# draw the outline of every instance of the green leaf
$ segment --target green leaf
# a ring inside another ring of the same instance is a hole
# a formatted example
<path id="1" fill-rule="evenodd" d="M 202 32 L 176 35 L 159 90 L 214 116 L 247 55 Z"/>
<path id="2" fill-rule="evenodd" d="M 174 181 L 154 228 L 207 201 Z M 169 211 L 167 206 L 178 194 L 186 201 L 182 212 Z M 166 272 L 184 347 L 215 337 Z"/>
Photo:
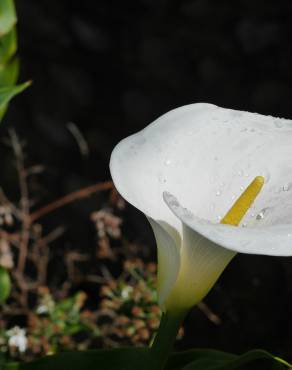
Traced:
<path id="1" fill-rule="evenodd" d="M 247 352 L 242 355 L 233 355 L 232 354 L 233 358 L 228 358 L 229 354 L 223 353 L 223 355 L 218 354 L 210 353 L 210 349 L 206 351 L 206 356 L 204 357 L 202 352 L 200 356 L 196 353 L 194 353 L 194 361 L 193 361 L 186 365 L 176 369 L 185 370 L 230 370 L 237 369 L 244 365 L 257 361 L 262 360 L 269 361 L 274 369 L 280 369 L 291 368 L 291 365 L 279 358 L 274 356 L 267 352 L 263 350 L 254 350 Z M 170 369 L 175 370 L 171 367 L 167 369 Z"/>
<path id="2" fill-rule="evenodd" d="M 169 370 L 177 370 L 181 369 L 188 364 L 195 361 L 199 361 L 207 359 L 215 362 L 218 361 L 229 361 L 234 360 L 238 358 L 238 356 L 233 354 L 221 351 L 210 349 L 195 349 L 182 352 L 173 353 L 168 361 L 166 369 Z"/>
<path id="3" fill-rule="evenodd" d="M 152 368 L 149 355 L 150 351 L 146 348 L 125 348 L 123 349 L 99 350 L 94 351 L 74 352 L 66 352 L 51 356 L 48 356 L 34 362 L 24 364 L 20 364 L 19 370 L 78 370 L 149 370 Z"/>
<path id="4" fill-rule="evenodd" d="M 10 276 L 7 270 L 1 266 L 0 267 L 0 303 L 4 303 L 9 296 L 10 294 L 11 287 L 11 283 Z"/>
<path id="5" fill-rule="evenodd" d="M 17 38 L 16 27 L 13 27 L 7 34 L 3 35 L 0 39 L 0 65 L 3 65 L 7 63 L 10 59 L 16 52 L 17 48 Z"/>
<path id="6" fill-rule="evenodd" d="M 0 120 L 2 119 L 5 112 L 6 111 L 8 102 L 16 95 L 20 93 L 30 85 L 32 83 L 29 81 L 19 85 L 8 87 L 1 87 L 0 90 Z"/>
<path id="7" fill-rule="evenodd" d="M 3 87 L 13 86 L 16 82 L 18 77 L 19 71 L 19 60 L 16 58 L 9 63 L 5 65 L 0 65 L 0 88 Z"/>
<path id="8" fill-rule="evenodd" d="M 14 25 L 15 25 L 17 20 L 16 15 L 15 8 L 13 0 L 1 0 L 0 3 L 0 37 L 1 37 L 10 31 Z"/>
<path id="9" fill-rule="evenodd" d="M 2 369 L 0 366 L 0 370 L 19 370 L 19 365 L 20 367 L 19 363 L 13 362 L 8 362 L 4 364 Z"/>

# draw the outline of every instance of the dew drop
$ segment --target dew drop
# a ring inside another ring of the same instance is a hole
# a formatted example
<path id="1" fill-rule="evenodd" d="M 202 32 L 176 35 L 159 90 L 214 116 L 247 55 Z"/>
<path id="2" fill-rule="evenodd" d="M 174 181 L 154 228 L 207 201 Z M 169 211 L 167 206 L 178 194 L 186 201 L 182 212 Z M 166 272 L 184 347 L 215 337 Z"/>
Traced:
<path id="1" fill-rule="evenodd" d="M 221 194 L 221 190 L 217 190 L 216 192 L 216 196 L 220 196 Z"/>
<path id="2" fill-rule="evenodd" d="M 158 177 L 159 184 L 160 183 L 166 183 L 167 182 L 166 178 L 162 177 L 164 176 L 160 174 Z"/>
<path id="3" fill-rule="evenodd" d="M 257 220 L 260 220 L 264 218 L 264 213 L 262 210 L 256 217 Z"/>
<path id="4" fill-rule="evenodd" d="M 167 166 L 171 164 L 171 160 L 167 159 L 168 160 L 165 160 L 164 164 Z"/>
<path id="5" fill-rule="evenodd" d="M 247 226 L 247 223 L 243 223 L 242 226 L 244 228 L 248 227 Z"/>
<path id="6" fill-rule="evenodd" d="M 269 208 L 270 207 L 265 207 L 267 208 L 263 208 L 258 214 L 257 213 L 256 220 L 260 220 L 264 218 L 265 215 Z"/>
<path id="7" fill-rule="evenodd" d="M 290 190 L 291 188 L 291 183 L 286 183 L 288 184 L 284 184 L 282 187 L 282 190 L 285 192 Z"/>
<path id="8" fill-rule="evenodd" d="M 244 171 L 240 170 L 237 172 L 238 176 L 243 176 L 243 172 Z"/>

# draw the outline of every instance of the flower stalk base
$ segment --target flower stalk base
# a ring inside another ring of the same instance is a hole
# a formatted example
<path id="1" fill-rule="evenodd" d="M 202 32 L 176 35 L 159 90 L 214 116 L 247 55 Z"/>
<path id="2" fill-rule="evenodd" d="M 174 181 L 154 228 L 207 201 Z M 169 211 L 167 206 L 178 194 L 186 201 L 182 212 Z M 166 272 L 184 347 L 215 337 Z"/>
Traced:
<path id="1" fill-rule="evenodd" d="M 150 348 L 150 352 L 152 361 L 152 370 L 163 370 L 165 366 L 170 353 L 172 349 L 181 325 L 185 317 L 186 312 L 182 313 L 176 313 L 167 311 L 169 312 L 163 313 L 163 314 L 158 331 Z"/>

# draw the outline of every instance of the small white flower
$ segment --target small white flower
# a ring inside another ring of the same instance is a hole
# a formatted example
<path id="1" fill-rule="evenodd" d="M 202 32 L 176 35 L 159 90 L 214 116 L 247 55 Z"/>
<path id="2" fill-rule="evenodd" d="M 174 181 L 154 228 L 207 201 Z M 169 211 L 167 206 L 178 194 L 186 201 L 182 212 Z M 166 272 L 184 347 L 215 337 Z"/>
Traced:
<path id="1" fill-rule="evenodd" d="M 18 349 L 19 352 L 23 353 L 26 351 L 27 347 L 27 339 L 25 330 L 20 328 L 17 326 L 14 327 L 6 332 L 6 333 L 9 338 L 8 343 L 9 347 Z"/>
<path id="2" fill-rule="evenodd" d="M 45 304 L 42 304 L 38 306 L 36 310 L 36 313 L 40 315 L 48 313 L 49 309 L 48 308 Z"/>
<path id="3" fill-rule="evenodd" d="M 164 309 L 186 309 L 199 302 L 209 291 L 226 266 L 237 252 L 279 256 L 292 256 L 292 198 L 292 121 L 252 113 L 220 108 L 209 104 L 194 104 L 176 109 L 164 115 L 141 131 L 125 139 L 118 144 L 112 153 L 110 167 L 114 183 L 123 197 L 147 216 L 153 229 L 158 247 L 158 288 L 160 305 Z M 221 225 L 219 222 L 246 187 L 257 175 L 265 178 L 265 184 L 258 198 L 239 226 Z"/>

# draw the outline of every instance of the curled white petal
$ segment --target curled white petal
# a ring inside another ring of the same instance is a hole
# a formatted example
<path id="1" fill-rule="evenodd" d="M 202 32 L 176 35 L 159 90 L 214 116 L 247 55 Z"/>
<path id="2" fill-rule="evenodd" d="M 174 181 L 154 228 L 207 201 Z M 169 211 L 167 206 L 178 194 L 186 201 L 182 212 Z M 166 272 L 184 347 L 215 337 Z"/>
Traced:
<path id="1" fill-rule="evenodd" d="M 175 235 L 175 231 L 171 231 L 169 226 L 165 224 L 163 226 L 158 222 L 150 218 L 148 218 L 153 230 L 156 239 L 158 250 L 158 289 L 159 303 L 162 308 L 165 309 L 165 301 L 169 294 L 177 278 L 178 273 L 180 265 L 179 244 L 177 239 L 177 244 L 171 234 Z M 167 228 L 168 232 L 164 229 Z M 180 237 L 176 235 L 176 237 Z"/>
<path id="2" fill-rule="evenodd" d="M 216 223 L 212 223 L 208 221 L 200 219 L 188 210 L 180 205 L 177 199 L 169 193 L 165 192 L 164 195 L 164 199 L 173 213 L 186 225 L 197 233 L 208 239 L 214 243 L 235 252 L 278 256 L 292 256 L 292 225 L 274 225 L 263 227 L 252 227 L 248 228 L 238 227 Z"/>
<path id="3" fill-rule="evenodd" d="M 235 255 L 235 252 L 219 246 L 202 236 L 184 224 L 183 229 L 183 238 L 181 250 L 181 266 L 178 277 L 165 303 L 166 308 L 171 311 L 179 310 L 184 310 L 193 306 L 202 300 L 213 286 L 227 265 Z"/>

